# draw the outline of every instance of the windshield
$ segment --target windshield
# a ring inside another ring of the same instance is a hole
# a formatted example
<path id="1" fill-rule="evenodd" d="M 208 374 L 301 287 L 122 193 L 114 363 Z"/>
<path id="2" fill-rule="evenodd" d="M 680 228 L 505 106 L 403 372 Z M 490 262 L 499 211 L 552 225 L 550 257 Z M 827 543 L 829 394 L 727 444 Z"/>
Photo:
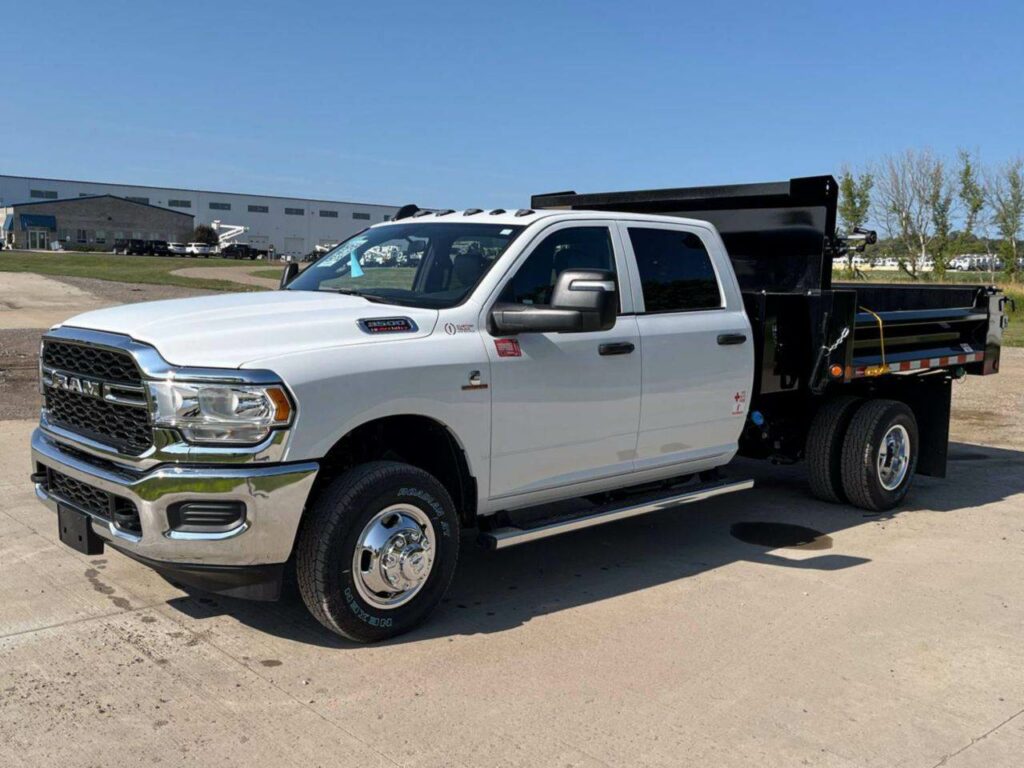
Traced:
<path id="1" fill-rule="evenodd" d="M 343 242 L 322 256 L 288 285 L 287 290 L 332 291 L 363 296 L 373 301 L 430 308 L 444 308 L 454 306 L 462 301 L 524 228 L 520 226 L 474 223 L 411 222 L 368 229 Z"/>

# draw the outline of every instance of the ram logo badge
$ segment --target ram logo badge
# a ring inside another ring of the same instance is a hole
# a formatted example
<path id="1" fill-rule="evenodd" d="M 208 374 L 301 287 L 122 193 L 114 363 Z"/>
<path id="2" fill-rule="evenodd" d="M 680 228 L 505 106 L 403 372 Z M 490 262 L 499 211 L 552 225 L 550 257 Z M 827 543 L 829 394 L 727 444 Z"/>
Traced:
<path id="1" fill-rule="evenodd" d="M 95 381 L 81 378 L 61 373 L 55 371 L 51 373 L 50 385 L 54 388 L 72 392 L 82 395 L 95 398 L 102 398 L 102 383 Z"/>

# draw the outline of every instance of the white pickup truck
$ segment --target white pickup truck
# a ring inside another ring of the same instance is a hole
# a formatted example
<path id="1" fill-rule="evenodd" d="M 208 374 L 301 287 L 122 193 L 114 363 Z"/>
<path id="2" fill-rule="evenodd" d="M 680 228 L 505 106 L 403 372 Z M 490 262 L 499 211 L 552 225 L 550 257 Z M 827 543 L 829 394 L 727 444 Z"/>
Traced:
<path id="1" fill-rule="evenodd" d="M 307 608 L 329 629 L 358 642 L 388 638 L 415 627 L 440 602 L 454 576 L 462 530 L 477 528 L 484 543 L 499 548 L 752 487 L 751 481 L 717 474 L 738 452 L 784 461 L 809 457 L 812 490 L 820 497 L 878 510 L 900 502 L 915 471 L 942 474 L 951 379 L 997 370 L 1002 315 L 997 292 L 980 287 L 925 301 L 926 309 L 888 307 L 885 293 L 867 318 L 854 289 L 832 288 L 820 265 L 832 261 L 835 181 L 817 176 L 820 189 L 794 182 L 595 199 L 595 206 L 621 210 L 577 210 L 574 194 L 534 199 L 535 209 L 426 212 L 407 207 L 398 220 L 373 226 L 334 248 L 300 274 L 289 264 L 280 291 L 223 295 L 118 307 L 78 315 L 45 334 L 39 362 L 44 405 L 31 445 L 36 494 L 57 512 L 61 541 L 89 555 L 109 545 L 184 584 L 238 597 L 276 599 L 286 563 L 293 563 Z M 797 231 L 766 223 L 765 212 L 825 209 L 816 229 L 797 216 Z M 371 256 L 385 250 L 410 257 L 379 266 Z M 946 329 L 930 340 L 920 324 L 935 322 Z M 670 216 L 630 211 L 653 202 Z M 781 264 L 767 256 L 781 247 L 791 259 Z M 775 294 L 748 283 L 773 280 Z M 760 253 L 751 221 L 765 233 Z M 901 327 L 917 341 L 899 344 Z M 688 199 L 697 213 L 681 219 Z M 931 347 L 955 345 L 941 357 Z"/>

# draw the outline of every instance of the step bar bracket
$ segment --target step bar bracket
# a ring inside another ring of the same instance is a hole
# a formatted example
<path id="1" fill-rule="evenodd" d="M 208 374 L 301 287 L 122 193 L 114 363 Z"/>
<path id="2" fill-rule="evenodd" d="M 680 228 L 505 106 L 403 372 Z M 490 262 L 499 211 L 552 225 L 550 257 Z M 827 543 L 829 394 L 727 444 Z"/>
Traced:
<path id="1" fill-rule="evenodd" d="M 751 479 L 720 481 L 684 490 L 679 488 L 673 489 L 666 495 L 653 499 L 648 496 L 638 503 L 636 498 L 628 499 L 617 505 L 605 505 L 590 514 L 557 520 L 533 527 L 523 528 L 508 526 L 484 532 L 480 537 L 481 542 L 490 549 L 498 550 L 570 532 L 667 509 L 723 495 L 753 488 L 755 482 Z"/>

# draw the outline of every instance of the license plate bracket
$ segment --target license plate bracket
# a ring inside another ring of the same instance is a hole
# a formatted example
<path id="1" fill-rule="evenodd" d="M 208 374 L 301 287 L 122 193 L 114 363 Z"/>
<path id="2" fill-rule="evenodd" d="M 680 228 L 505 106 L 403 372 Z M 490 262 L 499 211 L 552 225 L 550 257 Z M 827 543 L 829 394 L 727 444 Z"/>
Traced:
<path id="1" fill-rule="evenodd" d="M 101 555 L 104 551 L 104 540 L 93 531 L 89 516 L 77 510 L 63 504 L 58 504 L 58 529 L 60 541 L 75 550 L 86 555 Z"/>

